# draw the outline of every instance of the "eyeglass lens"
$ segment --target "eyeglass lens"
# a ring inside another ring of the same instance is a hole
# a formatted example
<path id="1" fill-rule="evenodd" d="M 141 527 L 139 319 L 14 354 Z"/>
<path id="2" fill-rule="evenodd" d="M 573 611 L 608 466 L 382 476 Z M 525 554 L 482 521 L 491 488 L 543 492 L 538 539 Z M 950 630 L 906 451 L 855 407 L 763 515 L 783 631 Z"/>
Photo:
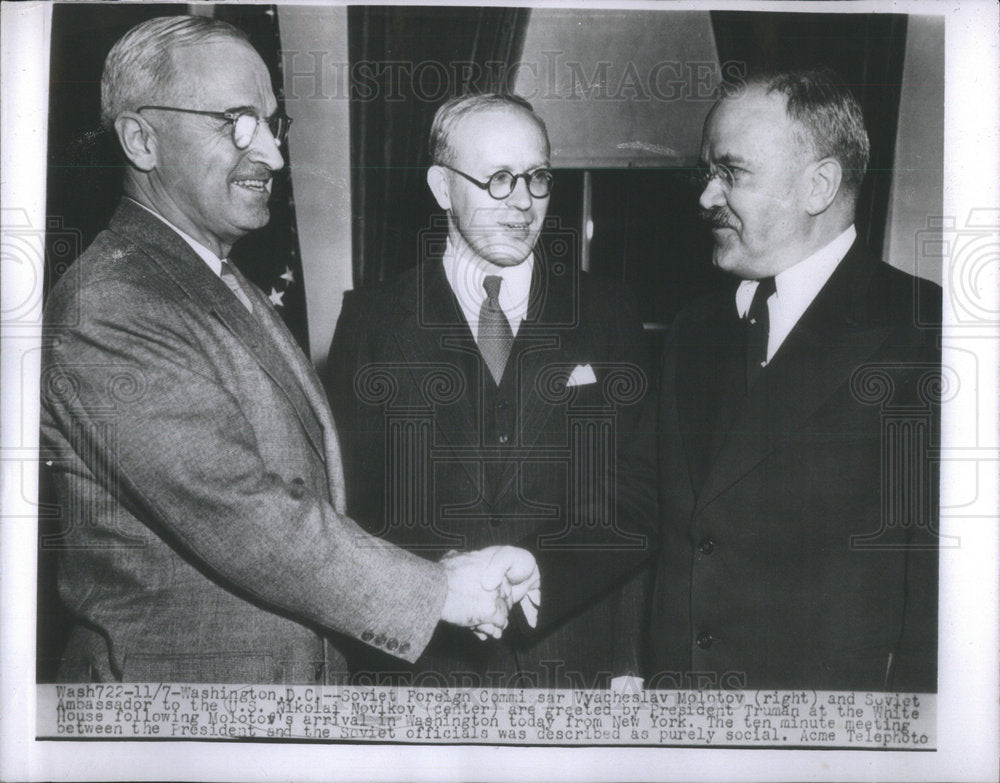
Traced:
<path id="1" fill-rule="evenodd" d="M 279 115 L 275 115 L 265 120 L 260 119 L 252 113 L 243 113 L 236 118 L 233 125 L 233 140 L 238 149 L 246 149 L 253 141 L 260 123 L 265 122 L 278 145 L 283 143 L 287 134 L 289 123 L 286 117 Z"/>
<path id="2" fill-rule="evenodd" d="M 733 187 L 735 179 L 732 171 L 726 166 L 720 164 L 712 166 L 698 166 L 691 177 L 692 185 L 699 189 L 705 189 L 714 179 L 718 179 L 725 189 L 729 189 Z"/>
<path id="3" fill-rule="evenodd" d="M 529 193 L 536 198 L 543 198 L 550 194 L 553 181 L 551 173 L 547 170 L 541 169 L 527 174 L 515 175 L 508 171 L 504 170 L 494 173 L 489 180 L 489 194 L 496 199 L 508 198 L 516 187 L 516 182 L 519 177 L 524 177 L 527 182 Z"/>

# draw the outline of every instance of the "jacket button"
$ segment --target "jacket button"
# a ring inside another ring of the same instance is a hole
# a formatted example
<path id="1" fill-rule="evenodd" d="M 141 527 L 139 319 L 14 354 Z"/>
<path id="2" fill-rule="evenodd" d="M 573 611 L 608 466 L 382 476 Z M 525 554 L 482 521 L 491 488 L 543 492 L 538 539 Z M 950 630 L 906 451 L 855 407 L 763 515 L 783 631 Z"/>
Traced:
<path id="1" fill-rule="evenodd" d="M 500 434 L 498 438 L 499 443 L 502 444 L 506 444 L 508 441 L 508 435 L 506 434 Z"/>
<path id="2" fill-rule="evenodd" d="M 700 552 L 705 555 L 710 555 L 717 549 L 717 542 L 712 537 L 708 536 L 701 540 L 701 542 L 697 545 Z"/>
<path id="3" fill-rule="evenodd" d="M 502 519 L 498 517 L 491 517 L 489 521 L 490 526 L 499 527 L 502 523 Z"/>
<path id="4" fill-rule="evenodd" d="M 296 477 L 291 480 L 291 485 L 289 489 L 289 495 L 294 499 L 300 499 L 305 496 L 306 492 L 305 481 L 300 477 Z"/>
<path id="5" fill-rule="evenodd" d="M 290 480 L 292 484 L 301 485 L 305 485 L 305 480 L 301 477 L 296 477 Z"/>
<path id="6" fill-rule="evenodd" d="M 374 644 L 380 647 L 384 645 L 386 641 L 386 637 L 384 634 L 380 634 L 374 638 Z"/>
<path id="7" fill-rule="evenodd" d="M 390 638 L 386 643 L 386 649 L 391 651 L 396 649 L 398 645 L 398 641 L 394 638 Z"/>
<path id="8" fill-rule="evenodd" d="M 399 654 L 406 654 L 410 649 L 410 643 L 406 642 L 402 642 L 399 646 Z"/>
<path id="9" fill-rule="evenodd" d="M 715 640 L 711 634 L 707 632 L 703 632 L 698 635 L 696 642 L 699 648 L 703 650 L 706 650 L 710 648 Z"/>
<path id="10" fill-rule="evenodd" d="M 369 642 L 374 638 L 374 633 L 370 630 L 365 630 L 361 636 L 361 640 L 365 642 Z"/>

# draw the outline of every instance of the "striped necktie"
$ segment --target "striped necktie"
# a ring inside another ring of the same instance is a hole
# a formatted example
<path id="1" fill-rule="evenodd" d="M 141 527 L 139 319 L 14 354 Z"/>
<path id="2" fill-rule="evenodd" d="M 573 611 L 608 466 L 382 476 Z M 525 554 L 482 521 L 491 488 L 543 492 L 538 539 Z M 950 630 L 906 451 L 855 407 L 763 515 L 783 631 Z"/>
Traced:
<path id="1" fill-rule="evenodd" d="M 483 282 L 487 297 L 482 304 L 479 317 L 478 344 L 482 355 L 495 382 L 499 385 L 513 344 L 513 335 L 511 327 L 499 303 L 498 297 L 502 279 L 498 276 L 486 276 Z"/>

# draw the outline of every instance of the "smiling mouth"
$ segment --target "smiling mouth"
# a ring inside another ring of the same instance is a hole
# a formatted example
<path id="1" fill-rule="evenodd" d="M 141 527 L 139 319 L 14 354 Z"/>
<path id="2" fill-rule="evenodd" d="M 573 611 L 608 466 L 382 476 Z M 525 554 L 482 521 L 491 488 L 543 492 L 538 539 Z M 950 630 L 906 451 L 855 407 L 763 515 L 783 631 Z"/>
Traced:
<path id="1" fill-rule="evenodd" d="M 522 221 L 515 222 L 501 221 L 498 223 L 504 228 L 516 230 L 527 230 L 531 225 L 530 221 L 526 222 Z"/>
<path id="2" fill-rule="evenodd" d="M 238 179 L 233 182 L 238 187 L 260 193 L 270 193 L 271 185 L 271 179 Z"/>

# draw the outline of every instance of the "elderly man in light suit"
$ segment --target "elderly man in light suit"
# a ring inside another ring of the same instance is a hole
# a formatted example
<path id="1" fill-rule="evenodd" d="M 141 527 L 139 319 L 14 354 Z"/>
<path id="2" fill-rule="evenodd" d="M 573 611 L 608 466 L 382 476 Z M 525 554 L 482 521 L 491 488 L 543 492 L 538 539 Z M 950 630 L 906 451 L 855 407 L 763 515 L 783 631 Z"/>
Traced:
<path id="1" fill-rule="evenodd" d="M 411 662 L 426 646 L 439 620 L 476 627 L 481 635 L 501 633 L 510 604 L 532 586 L 532 556 L 508 546 L 429 562 L 367 535 L 346 515 L 338 438 L 318 379 L 269 303 L 225 258 L 236 239 L 266 224 L 272 176 L 284 165 L 280 147 L 289 123 L 279 112 L 265 65 L 241 32 L 224 23 L 199 17 L 164 17 L 145 22 L 124 35 L 108 56 L 102 81 L 102 119 L 116 134 L 126 162 L 123 200 L 107 228 L 55 286 L 46 310 L 47 335 L 43 382 L 43 430 L 65 526 L 58 578 L 61 596 L 75 619 L 58 677 L 71 681 L 330 682 L 346 669 L 339 648 L 349 636 Z"/>

